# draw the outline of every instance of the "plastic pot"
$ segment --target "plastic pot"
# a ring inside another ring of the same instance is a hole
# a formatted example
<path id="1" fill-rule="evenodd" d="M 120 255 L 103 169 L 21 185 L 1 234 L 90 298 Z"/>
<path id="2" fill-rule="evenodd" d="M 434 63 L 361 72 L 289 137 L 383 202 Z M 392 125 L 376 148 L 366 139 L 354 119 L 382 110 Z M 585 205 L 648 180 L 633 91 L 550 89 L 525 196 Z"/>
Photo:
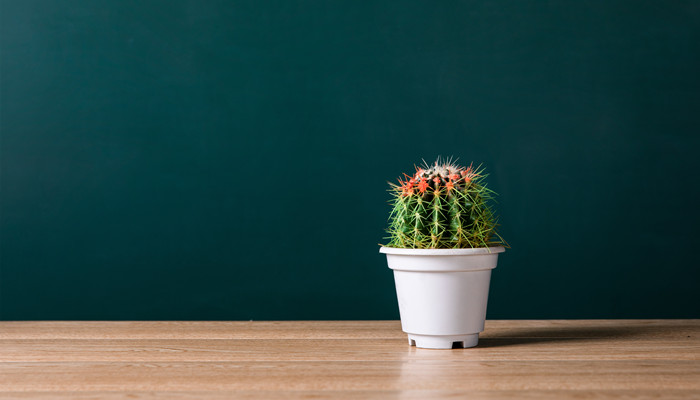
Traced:
<path id="1" fill-rule="evenodd" d="M 380 252 L 386 254 L 388 265 L 394 272 L 402 329 L 408 336 L 409 344 L 422 348 L 443 349 L 474 347 L 478 342 L 478 336 L 484 329 L 491 272 L 497 265 L 498 254 L 506 250 L 502 247 L 466 249 L 410 249 L 381 247 Z"/>

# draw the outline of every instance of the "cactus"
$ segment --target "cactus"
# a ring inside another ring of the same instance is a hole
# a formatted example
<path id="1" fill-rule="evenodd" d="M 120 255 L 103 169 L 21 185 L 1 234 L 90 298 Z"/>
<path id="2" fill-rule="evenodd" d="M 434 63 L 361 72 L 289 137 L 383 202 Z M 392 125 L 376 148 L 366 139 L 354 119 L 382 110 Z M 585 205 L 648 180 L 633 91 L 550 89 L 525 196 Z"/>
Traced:
<path id="1" fill-rule="evenodd" d="M 407 175 L 397 183 L 389 183 L 393 206 L 389 219 L 389 227 L 386 231 L 390 234 L 388 247 L 423 249 L 488 247 L 507 244 L 495 230 L 498 226 L 497 219 L 490 205 L 497 194 L 486 187 L 484 168 L 471 165 L 467 167 L 458 166 L 450 159 L 443 161 L 439 159 L 431 166 L 416 167 L 416 172 L 412 175 Z"/>

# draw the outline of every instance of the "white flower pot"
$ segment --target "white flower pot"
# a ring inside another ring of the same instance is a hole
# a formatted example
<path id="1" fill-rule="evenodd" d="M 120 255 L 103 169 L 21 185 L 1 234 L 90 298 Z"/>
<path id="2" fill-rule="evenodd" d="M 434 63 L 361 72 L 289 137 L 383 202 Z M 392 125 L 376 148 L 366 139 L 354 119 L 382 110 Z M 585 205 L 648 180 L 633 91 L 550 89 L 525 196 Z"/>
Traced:
<path id="1" fill-rule="evenodd" d="M 408 336 L 409 344 L 422 348 L 449 349 L 456 347 L 475 347 L 478 342 L 478 335 L 484 328 L 491 271 L 496 267 L 498 255 L 506 250 L 502 247 L 466 249 L 410 249 L 381 247 L 380 252 L 386 254 L 388 265 L 394 272 L 402 329 Z"/>

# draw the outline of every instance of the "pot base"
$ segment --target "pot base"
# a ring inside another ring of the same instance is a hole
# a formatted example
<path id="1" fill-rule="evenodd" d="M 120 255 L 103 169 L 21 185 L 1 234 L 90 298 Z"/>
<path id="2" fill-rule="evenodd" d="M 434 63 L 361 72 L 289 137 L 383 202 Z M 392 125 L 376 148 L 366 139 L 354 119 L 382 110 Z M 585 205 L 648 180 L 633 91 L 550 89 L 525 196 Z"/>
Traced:
<path id="1" fill-rule="evenodd" d="M 466 348 L 475 347 L 478 343 L 478 339 L 479 333 L 463 335 L 428 335 L 408 334 L 409 345 L 416 346 L 417 348 L 440 349 Z"/>

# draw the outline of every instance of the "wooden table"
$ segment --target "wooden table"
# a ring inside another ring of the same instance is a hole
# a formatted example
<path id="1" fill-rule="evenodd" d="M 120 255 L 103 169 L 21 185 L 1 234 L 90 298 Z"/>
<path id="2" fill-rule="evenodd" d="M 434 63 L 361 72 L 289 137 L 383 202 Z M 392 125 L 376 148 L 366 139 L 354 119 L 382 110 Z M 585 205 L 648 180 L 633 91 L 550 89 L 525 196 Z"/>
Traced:
<path id="1" fill-rule="evenodd" d="M 640 398 L 686 399 L 700 398 L 700 320 L 554 320 L 546 321 L 488 321 L 478 347 L 470 349 L 432 350 L 410 347 L 398 321 L 270 322 L 0 322 L 0 399 L 218 399 L 241 398 L 289 399 L 334 397 L 355 399 L 506 398 L 550 399 L 590 398 L 617 399 Z"/>

